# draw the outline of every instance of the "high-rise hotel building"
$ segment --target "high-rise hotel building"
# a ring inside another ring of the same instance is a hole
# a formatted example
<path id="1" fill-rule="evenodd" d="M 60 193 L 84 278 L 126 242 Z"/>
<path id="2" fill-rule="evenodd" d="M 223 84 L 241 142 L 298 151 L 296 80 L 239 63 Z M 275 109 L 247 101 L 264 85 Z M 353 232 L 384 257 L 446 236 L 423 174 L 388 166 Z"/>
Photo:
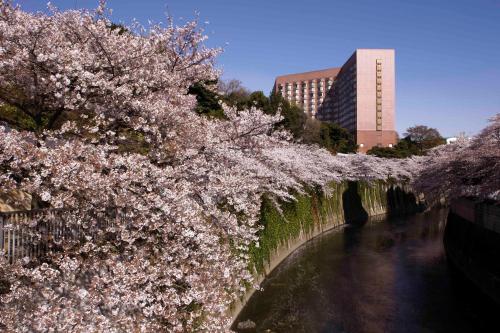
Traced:
<path id="1" fill-rule="evenodd" d="M 392 147 L 397 141 L 397 134 L 395 130 L 395 53 L 393 49 L 357 49 L 342 67 L 281 76 L 277 77 L 273 91 L 280 93 L 289 101 L 303 108 L 304 112 L 317 119 L 336 123 L 350 131 L 354 136 L 360 152 L 365 152 L 373 146 Z"/>

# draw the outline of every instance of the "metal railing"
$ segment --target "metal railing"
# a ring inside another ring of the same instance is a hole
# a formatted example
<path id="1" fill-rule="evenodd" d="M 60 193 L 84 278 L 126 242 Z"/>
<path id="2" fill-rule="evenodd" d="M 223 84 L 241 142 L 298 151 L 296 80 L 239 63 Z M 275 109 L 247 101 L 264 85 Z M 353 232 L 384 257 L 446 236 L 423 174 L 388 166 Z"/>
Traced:
<path id="1" fill-rule="evenodd" d="M 47 250 L 48 241 L 59 241 L 70 235 L 73 236 L 74 232 L 70 230 L 65 225 L 62 218 L 62 211 L 54 209 L 47 210 L 42 209 L 38 210 L 3 212 L 0 213 L 0 249 L 7 258 L 10 264 L 16 260 L 27 257 L 31 259 L 43 255 Z"/>
<path id="2" fill-rule="evenodd" d="M 75 221 L 68 210 L 58 209 L 41 209 L 34 210 L 7 212 L 0 212 L 0 255 L 5 255 L 9 263 L 24 258 L 34 259 L 45 255 L 50 251 L 61 250 L 63 242 L 78 242 L 86 236 L 94 238 L 99 237 L 102 231 L 109 230 L 108 228 L 116 226 L 117 221 L 126 215 L 126 210 L 111 210 L 106 218 L 93 218 L 91 222 L 86 225 L 82 225 L 80 221 Z"/>

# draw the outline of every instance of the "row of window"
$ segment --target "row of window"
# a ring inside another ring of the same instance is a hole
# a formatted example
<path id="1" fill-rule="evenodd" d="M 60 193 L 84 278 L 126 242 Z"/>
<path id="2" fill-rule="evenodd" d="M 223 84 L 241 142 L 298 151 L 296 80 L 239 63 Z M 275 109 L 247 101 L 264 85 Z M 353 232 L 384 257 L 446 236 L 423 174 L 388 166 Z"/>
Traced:
<path id="1" fill-rule="evenodd" d="M 310 89 L 312 90 L 297 91 L 291 92 L 293 91 L 287 91 L 286 93 L 280 90 L 279 93 L 281 93 L 284 97 L 287 96 L 305 96 L 309 95 L 312 96 L 316 94 L 321 95 L 323 95 L 327 93 L 328 92 L 323 89 L 314 90 Z"/>
<path id="2" fill-rule="evenodd" d="M 382 131 L 382 60 L 380 59 L 376 59 L 376 130 L 378 131 Z"/>
<path id="3" fill-rule="evenodd" d="M 325 89 L 330 90 L 333 83 L 333 78 L 329 78 L 307 81 L 294 82 L 279 84 L 278 87 L 280 93 L 291 102 L 295 102 L 300 106 L 304 108 L 304 111 L 314 115 L 320 110 L 323 118 L 330 118 L 348 128 L 355 127 L 356 121 L 356 91 L 357 87 L 356 80 L 356 69 L 354 64 L 349 70 L 341 73 L 338 78 L 335 78 L 335 90 L 332 96 L 330 93 L 326 94 Z M 376 59 L 376 128 L 377 131 L 382 131 L 383 79 L 383 66 L 382 59 Z"/>
<path id="4" fill-rule="evenodd" d="M 285 94 L 284 92 L 281 92 L 282 96 L 285 97 L 285 95 L 289 97 L 292 96 L 295 98 L 296 97 L 303 96 L 303 97 L 307 96 L 308 93 L 306 92 L 298 93 L 300 92 L 294 92 L 293 95 L 290 91 Z M 319 96 L 323 96 L 324 92 L 323 90 L 317 91 L 312 91 L 312 90 L 309 92 L 309 96 L 312 97 L 317 95 Z"/>
<path id="5" fill-rule="evenodd" d="M 321 93 L 316 95 L 311 93 L 310 96 L 295 96 L 297 95 L 292 96 L 288 95 L 289 96 L 282 95 L 284 98 L 291 102 L 304 103 L 314 103 L 317 101 L 321 102 L 325 100 L 325 96 Z"/>
<path id="6" fill-rule="evenodd" d="M 318 79 L 307 81 L 293 82 L 293 88 L 296 89 L 300 86 L 303 87 L 310 86 L 314 87 L 318 85 L 316 84 L 319 83 L 319 86 L 325 86 L 325 82 L 328 86 L 332 85 L 335 78 L 333 77 L 329 78 Z M 284 83 L 286 84 L 281 84 L 277 87 L 280 89 L 284 89 L 284 85 L 286 86 L 286 90 L 291 90 L 292 88 L 292 83 Z"/>

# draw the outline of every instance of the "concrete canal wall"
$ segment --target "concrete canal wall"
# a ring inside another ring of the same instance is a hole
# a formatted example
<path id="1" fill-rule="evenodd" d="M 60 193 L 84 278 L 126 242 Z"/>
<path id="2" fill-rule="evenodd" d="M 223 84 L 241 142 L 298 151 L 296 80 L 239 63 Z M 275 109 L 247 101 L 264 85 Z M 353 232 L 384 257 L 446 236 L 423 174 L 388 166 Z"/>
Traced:
<path id="1" fill-rule="evenodd" d="M 252 248 L 250 252 L 250 265 L 256 277 L 256 281 L 260 284 L 269 273 L 294 251 L 309 240 L 326 231 L 343 225 L 360 221 L 366 221 L 369 217 L 389 215 L 399 215 L 412 213 L 423 210 L 424 206 L 416 196 L 404 185 L 385 181 L 376 181 L 371 183 L 363 182 L 353 182 L 331 183 L 327 191 L 323 191 L 318 188 L 308 188 L 305 193 L 294 193 L 296 201 L 288 202 L 279 202 L 280 212 L 273 201 L 264 196 L 261 208 L 260 224 L 264 227 L 259 236 L 259 245 Z M 246 295 L 231 307 L 233 322 L 254 291 L 250 286 Z"/>
<path id="2" fill-rule="evenodd" d="M 469 198 L 458 198 L 451 203 L 444 236 L 444 242 L 447 258 L 451 264 L 455 267 L 481 290 L 500 305 L 500 203 L 479 201 Z"/>

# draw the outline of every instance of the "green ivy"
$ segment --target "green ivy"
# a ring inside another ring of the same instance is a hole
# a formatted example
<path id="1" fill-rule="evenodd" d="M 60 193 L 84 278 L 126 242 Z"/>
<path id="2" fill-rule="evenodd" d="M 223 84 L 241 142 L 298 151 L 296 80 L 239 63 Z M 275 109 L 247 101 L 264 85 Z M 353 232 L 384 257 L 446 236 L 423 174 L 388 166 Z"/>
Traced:
<path id="1" fill-rule="evenodd" d="M 4 104 L 0 106 L 0 120 L 9 123 L 13 127 L 19 130 L 33 131 L 37 129 L 37 125 L 33 118 L 20 111 L 19 109 L 10 105 Z"/>
<path id="2" fill-rule="evenodd" d="M 259 241 L 258 248 L 254 243 L 249 250 L 250 259 L 249 264 L 250 270 L 254 270 L 259 274 L 264 273 L 265 264 L 270 262 L 271 254 L 288 241 L 297 238 L 301 232 L 311 233 L 321 225 L 334 222 L 337 226 L 345 223 L 343 204 L 343 195 L 348 187 L 347 182 L 337 183 L 331 182 L 329 186 L 329 195 L 325 195 L 320 187 L 307 187 L 303 193 L 293 192 L 294 201 L 279 201 L 278 203 L 281 213 L 268 195 L 264 195 L 262 199 L 259 224 L 264 228 L 258 233 Z M 388 182 L 382 181 L 367 182 L 361 181 L 357 182 L 357 189 L 363 209 L 370 215 L 381 213 L 380 209 L 386 212 L 388 208 L 387 193 L 388 188 L 398 188 L 392 180 Z M 395 192 L 398 205 L 403 203 L 405 208 L 415 211 L 417 204 L 410 202 L 410 196 L 401 190 Z"/>
<path id="3" fill-rule="evenodd" d="M 265 263 L 270 261 L 271 255 L 279 246 L 285 244 L 286 242 L 299 236 L 301 232 L 308 233 L 312 233 L 317 226 L 321 224 L 326 224 L 331 217 L 336 219 L 340 216 L 337 191 L 334 188 L 332 196 L 328 197 L 324 194 L 320 187 L 313 188 L 309 187 L 303 193 L 293 192 L 295 200 L 291 201 L 279 201 L 278 203 L 282 212 L 281 214 L 271 199 L 266 195 L 263 196 L 261 205 L 260 224 L 264 227 L 259 233 L 259 246 L 252 245 L 250 249 L 250 268 L 255 270 L 259 273 L 263 273 L 264 269 Z M 331 185 L 336 188 L 338 184 Z"/>

